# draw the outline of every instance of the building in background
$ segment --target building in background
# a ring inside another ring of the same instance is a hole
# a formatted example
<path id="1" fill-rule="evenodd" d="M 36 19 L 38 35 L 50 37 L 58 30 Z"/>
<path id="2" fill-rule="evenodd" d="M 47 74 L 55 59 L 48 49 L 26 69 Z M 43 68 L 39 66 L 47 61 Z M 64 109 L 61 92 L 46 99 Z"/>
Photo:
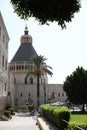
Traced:
<path id="1" fill-rule="evenodd" d="M 8 91 L 8 48 L 9 36 L 7 31 L 6 28 L 3 18 L 1 12 L 0 13 L 0 111 L 1 113 L 4 109 L 6 104 L 7 95 Z"/>
<path id="2" fill-rule="evenodd" d="M 16 53 L 13 58 L 9 64 L 9 85 L 10 89 L 8 90 L 11 92 L 12 106 L 16 109 L 14 110 L 18 110 L 22 105 L 26 105 L 27 98 L 28 99 L 32 99 L 34 106 L 37 107 L 37 80 L 36 76 L 31 77 L 30 75 L 27 80 L 26 82 L 25 77 L 28 71 L 32 69 L 33 69 L 34 65 L 32 61 L 32 56 L 35 56 L 37 53 L 34 48 L 32 44 L 32 38 L 29 34 L 28 29 L 29 28 L 25 27 L 24 35 L 21 36 L 20 41 L 21 43 Z M 60 101 L 64 102 L 66 99 L 66 95 L 64 91 L 63 90 L 63 85 L 61 84 L 48 84 L 48 78 L 46 73 L 45 75 L 40 78 L 40 104 L 47 103 L 49 98 L 54 92 L 57 97 L 58 101 Z"/>

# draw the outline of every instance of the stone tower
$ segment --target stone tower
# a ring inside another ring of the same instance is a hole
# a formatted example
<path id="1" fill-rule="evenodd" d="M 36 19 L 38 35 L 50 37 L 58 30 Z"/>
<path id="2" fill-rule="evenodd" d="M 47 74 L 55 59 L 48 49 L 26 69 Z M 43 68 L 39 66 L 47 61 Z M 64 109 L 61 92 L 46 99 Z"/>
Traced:
<path id="1" fill-rule="evenodd" d="M 36 85 L 37 81 L 35 76 L 33 77 L 29 76 L 27 81 L 26 83 L 25 77 L 27 73 L 30 69 L 33 69 L 34 65 L 32 62 L 32 56 L 36 55 L 37 54 L 32 44 L 32 37 L 28 34 L 28 32 L 29 34 L 28 29 L 26 25 L 24 32 L 24 35 L 21 36 L 20 41 L 21 43 L 16 53 L 9 64 L 9 87 L 11 94 L 12 104 L 15 109 L 18 109 L 22 106 L 20 105 L 25 105 L 26 103 L 26 99 L 30 97 L 31 98 L 33 99 L 34 106 L 37 106 L 36 101 L 37 97 L 36 92 L 36 88 L 37 90 Z M 48 82 L 47 77 L 47 75 L 43 76 L 45 77 L 41 77 L 40 82 L 40 86 L 43 86 L 44 80 L 45 78 L 45 83 L 47 83 Z M 44 94 L 41 94 L 41 97 L 40 102 L 43 103 L 43 98 Z M 43 87 L 40 87 L 40 91 L 43 91 Z"/>

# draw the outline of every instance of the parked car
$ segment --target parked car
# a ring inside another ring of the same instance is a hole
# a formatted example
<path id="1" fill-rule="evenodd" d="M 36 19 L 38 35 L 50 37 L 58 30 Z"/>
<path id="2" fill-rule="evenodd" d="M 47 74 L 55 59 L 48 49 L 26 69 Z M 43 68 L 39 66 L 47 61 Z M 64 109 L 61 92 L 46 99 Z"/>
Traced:
<path id="1" fill-rule="evenodd" d="M 69 109 L 71 110 L 69 111 L 80 111 L 82 110 L 78 107 L 74 107 Z"/>

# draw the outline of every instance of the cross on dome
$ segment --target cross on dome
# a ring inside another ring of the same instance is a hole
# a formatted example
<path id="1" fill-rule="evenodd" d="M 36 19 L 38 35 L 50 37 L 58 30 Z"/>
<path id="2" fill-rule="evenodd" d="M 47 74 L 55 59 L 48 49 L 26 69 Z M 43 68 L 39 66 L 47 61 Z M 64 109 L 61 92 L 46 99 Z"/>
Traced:
<path id="1" fill-rule="evenodd" d="M 26 24 L 25 31 L 24 30 L 26 36 L 27 34 L 28 36 L 28 28 Z"/>

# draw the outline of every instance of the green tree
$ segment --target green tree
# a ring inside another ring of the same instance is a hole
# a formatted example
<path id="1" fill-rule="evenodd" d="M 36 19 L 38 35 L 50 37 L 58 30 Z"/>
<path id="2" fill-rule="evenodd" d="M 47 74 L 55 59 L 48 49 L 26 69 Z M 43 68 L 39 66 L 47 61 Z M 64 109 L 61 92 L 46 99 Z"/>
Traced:
<path id="1" fill-rule="evenodd" d="M 37 77 L 37 110 L 40 104 L 40 100 L 39 102 L 40 98 L 40 90 L 39 92 L 40 88 L 40 81 L 39 83 L 41 75 L 48 74 L 51 76 L 54 74 L 49 70 L 52 69 L 51 67 L 46 65 L 45 61 L 48 59 L 44 58 L 44 56 L 38 55 L 32 57 L 32 62 L 34 63 L 34 67 L 31 71 L 30 69 L 26 76 L 26 80 L 28 77 L 28 76 L 33 75 Z"/>
<path id="2" fill-rule="evenodd" d="M 83 67 L 80 67 L 76 68 L 76 70 L 69 76 L 67 76 L 66 80 L 65 80 L 63 88 L 67 95 L 70 102 L 71 102 L 78 105 L 82 105 L 83 103 L 83 109 L 81 110 L 84 110 L 84 104 L 87 104 L 87 70 L 83 69 Z"/>
<path id="3" fill-rule="evenodd" d="M 58 22 L 58 26 L 59 24 L 62 28 L 66 28 L 66 22 L 68 22 L 72 21 L 72 18 L 74 18 L 74 13 L 78 12 L 81 6 L 80 4 L 80 0 L 11 0 L 11 4 L 13 5 L 14 10 L 18 15 L 20 18 L 24 19 L 28 19 L 30 17 L 34 17 L 42 24 L 46 24 L 44 23 L 48 24 L 48 22 L 54 22 L 54 21 Z"/>

